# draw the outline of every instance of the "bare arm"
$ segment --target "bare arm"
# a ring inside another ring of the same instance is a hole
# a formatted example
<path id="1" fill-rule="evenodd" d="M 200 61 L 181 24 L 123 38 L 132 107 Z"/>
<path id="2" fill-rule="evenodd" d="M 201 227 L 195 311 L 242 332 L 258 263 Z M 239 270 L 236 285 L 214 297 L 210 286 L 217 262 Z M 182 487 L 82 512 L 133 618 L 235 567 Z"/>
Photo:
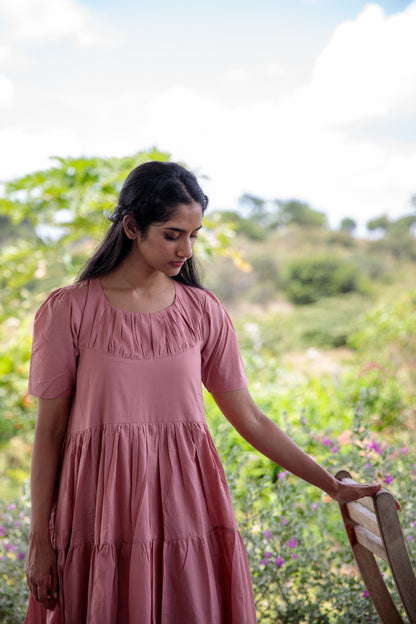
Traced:
<path id="1" fill-rule="evenodd" d="M 68 417 L 71 403 L 71 397 L 54 399 L 39 399 L 38 408 L 38 413 L 32 457 L 31 476 L 31 528 L 29 542 L 29 550 L 26 567 L 26 574 L 29 587 L 36 600 L 40 602 L 48 609 L 53 609 L 56 603 L 58 588 L 57 584 L 56 555 L 50 542 L 49 528 L 52 500 L 57 477 L 61 445 L 67 428 Z"/>
<path id="2" fill-rule="evenodd" d="M 255 448 L 267 457 L 287 470 L 323 490 L 330 496 L 338 501 L 348 502 L 364 496 L 373 496 L 381 489 L 381 484 L 365 485 L 348 485 L 340 482 L 297 446 L 277 425 L 262 413 L 255 403 L 247 389 L 237 391 L 212 394 L 220 410 L 242 436 Z"/>

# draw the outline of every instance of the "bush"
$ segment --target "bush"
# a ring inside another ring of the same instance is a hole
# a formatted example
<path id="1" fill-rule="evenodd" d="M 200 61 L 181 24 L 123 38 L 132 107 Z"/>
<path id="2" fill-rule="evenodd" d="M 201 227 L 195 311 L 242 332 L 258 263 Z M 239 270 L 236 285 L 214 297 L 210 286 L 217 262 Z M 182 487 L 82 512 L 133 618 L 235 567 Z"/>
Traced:
<path id="1" fill-rule="evenodd" d="M 27 494 L 21 500 L 13 502 L 0 501 L 0 621 L 4 624 L 19 624 L 23 622 L 27 607 L 28 593 L 24 570 L 27 551 L 30 522 L 30 509 Z"/>
<path id="2" fill-rule="evenodd" d="M 271 624 L 276 622 L 299 624 L 362 624 L 376 621 L 376 614 L 354 562 L 338 508 L 325 494 L 269 463 L 259 470 L 259 459 L 253 454 L 242 454 L 240 442 L 230 448 L 228 436 L 213 435 L 223 458 L 239 526 L 248 553 L 259 624 Z M 334 474 L 340 468 L 347 468 L 357 480 L 371 482 L 378 480 L 394 492 L 397 481 L 403 508 L 401 520 L 413 565 L 416 557 L 414 546 L 416 542 L 415 520 L 416 502 L 415 491 L 416 467 L 404 445 L 390 445 L 370 433 L 363 423 L 365 410 L 357 408 L 354 427 L 338 435 L 312 432 L 309 423 L 303 419 L 303 426 L 294 433 L 287 422 L 285 429 L 304 447 L 313 447 L 317 458 Z M 385 564 L 381 561 L 381 568 L 391 589 L 395 593 L 393 581 Z"/>
<path id="3" fill-rule="evenodd" d="M 286 290 L 288 298 L 295 304 L 308 304 L 313 303 L 323 298 L 353 292 L 361 292 L 362 286 L 359 274 L 357 270 L 353 265 L 337 259 L 329 258 L 322 258 L 320 259 L 299 259 L 292 262 L 288 268 L 287 286 Z"/>

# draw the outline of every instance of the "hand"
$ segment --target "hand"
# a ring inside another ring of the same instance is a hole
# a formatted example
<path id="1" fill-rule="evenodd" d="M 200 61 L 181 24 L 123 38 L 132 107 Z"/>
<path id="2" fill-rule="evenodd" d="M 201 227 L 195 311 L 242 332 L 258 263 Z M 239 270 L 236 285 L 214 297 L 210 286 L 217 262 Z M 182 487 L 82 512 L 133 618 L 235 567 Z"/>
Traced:
<path id="1" fill-rule="evenodd" d="M 371 497 L 375 496 L 382 488 L 382 484 L 364 484 L 352 483 L 350 479 L 348 482 L 338 481 L 336 492 L 332 497 L 339 502 L 348 503 L 366 496 Z M 397 509 L 400 510 L 401 506 L 398 500 L 395 499 Z"/>
<path id="2" fill-rule="evenodd" d="M 30 539 L 28 556 L 26 566 L 26 576 L 28 585 L 31 592 L 35 599 L 43 605 L 46 609 L 51 610 L 55 608 L 58 597 L 58 581 L 57 576 L 56 553 L 49 540 L 45 541 L 39 541 L 35 539 Z"/>
<path id="3" fill-rule="evenodd" d="M 376 493 L 381 490 L 381 484 L 361 484 L 348 482 L 338 481 L 337 484 L 336 492 L 333 497 L 336 501 L 346 503 L 351 502 L 366 496 L 371 497 L 375 496 Z"/>

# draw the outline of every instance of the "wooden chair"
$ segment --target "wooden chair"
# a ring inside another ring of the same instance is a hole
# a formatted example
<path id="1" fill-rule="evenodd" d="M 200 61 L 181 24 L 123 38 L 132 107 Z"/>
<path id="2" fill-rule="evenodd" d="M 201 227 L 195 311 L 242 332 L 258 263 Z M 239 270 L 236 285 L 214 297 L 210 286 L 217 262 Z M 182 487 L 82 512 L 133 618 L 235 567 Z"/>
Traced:
<path id="1" fill-rule="evenodd" d="M 410 561 L 400 524 L 394 496 L 382 489 L 374 498 L 366 497 L 350 503 L 339 503 L 345 527 L 355 559 L 373 604 L 384 624 L 404 624 L 403 620 L 384 581 L 374 555 L 380 557 L 388 563 L 397 589 L 410 623 L 416 624 L 416 577 Z M 349 473 L 343 469 L 336 473 L 336 478 L 343 481 L 354 483 Z"/>

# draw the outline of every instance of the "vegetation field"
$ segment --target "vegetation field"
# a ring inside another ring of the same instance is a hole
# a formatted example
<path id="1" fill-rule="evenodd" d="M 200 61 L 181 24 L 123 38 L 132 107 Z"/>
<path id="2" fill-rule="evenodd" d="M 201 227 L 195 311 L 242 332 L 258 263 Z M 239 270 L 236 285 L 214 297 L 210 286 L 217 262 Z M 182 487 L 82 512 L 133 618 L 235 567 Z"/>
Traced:
<path id="1" fill-rule="evenodd" d="M 238 213 L 209 210 L 197 247 L 204 282 L 224 302 L 236 326 L 253 396 L 263 411 L 332 472 L 347 467 L 357 480 L 379 480 L 402 501 L 401 520 L 412 560 L 416 565 L 416 407 L 416 281 L 415 201 L 409 203 L 409 215 L 392 222 L 384 214 L 368 223 L 366 236 L 357 237 L 353 220 L 346 216 L 337 230 L 329 229 L 325 215 L 298 200 L 271 200 L 245 195 Z M 9 624 L 22 623 L 27 599 L 24 572 L 30 511 L 27 488 L 37 402 L 27 394 L 33 314 L 50 290 L 71 282 L 107 226 L 104 217 L 111 213 L 124 177 L 134 166 L 150 158 L 169 159 L 169 155 L 154 150 L 123 159 L 55 159 L 52 168 L 6 184 L 0 203 L 1 283 L 0 330 L 0 621 Z M 250 563 L 259 622 L 355 624 L 378 621 L 349 552 L 337 506 L 319 491 L 295 478 L 254 451 L 222 417 L 209 394 L 205 393 L 207 421 L 223 462 Z"/>

